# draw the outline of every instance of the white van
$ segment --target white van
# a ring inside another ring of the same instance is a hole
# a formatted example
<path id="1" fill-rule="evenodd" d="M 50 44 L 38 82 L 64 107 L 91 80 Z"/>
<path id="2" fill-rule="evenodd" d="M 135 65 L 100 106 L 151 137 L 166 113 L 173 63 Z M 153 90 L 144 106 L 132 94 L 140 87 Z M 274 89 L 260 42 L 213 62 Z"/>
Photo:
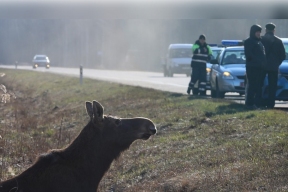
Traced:
<path id="1" fill-rule="evenodd" d="M 191 68 L 192 52 L 192 48 L 193 44 L 170 44 L 168 48 L 168 52 L 167 54 L 166 61 L 163 67 L 164 76 L 173 77 L 173 74 L 185 74 L 188 76 L 192 75 L 191 74 Z"/>

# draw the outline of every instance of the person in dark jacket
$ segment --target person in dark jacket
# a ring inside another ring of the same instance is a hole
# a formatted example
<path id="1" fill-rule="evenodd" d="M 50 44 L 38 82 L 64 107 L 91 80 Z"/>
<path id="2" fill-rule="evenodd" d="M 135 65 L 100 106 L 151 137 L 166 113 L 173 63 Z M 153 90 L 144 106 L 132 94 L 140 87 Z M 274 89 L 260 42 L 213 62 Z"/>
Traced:
<path id="1" fill-rule="evenodd" d="M 281 64 L 283 60 L 285 60 L 286 56 L 285 49 L 283 43 L 280 38 L 274 35 L 276 25 L 272 23 L 268 23 L 265 27 L 266 27 L 266 32 L 261 41 L 265 48 L 267 62 L 265 66 L 262 74 L 261 81 L 263 82 L 267 74 L 268 76 L 268 99 L 266 100 L 264 105 L 268 108 L 274 108 L 275 104 L 275 98 L 277 89 L 278 73 L 279 67 Z"/>
<path id="2" fill-rule="evenodd" d="M 206 38 L 204 34 L 200 35 L 198 40 L 193 44 L 192 49 L 193 55 L 191 63 L 192 70 L 191 79 L 188 86 L 187 92 L 189 95 L 192 89 L 193 91 L 193 95 L 198 94 L 196 90 L 197 89 L 193 87 L 198 80 L 198 89 L 200 93 L 200 95 L 206 95 L 206 83 L 207 79 L 206 64 L 208 60 L 210 60 L 211 54 L 212 56 L 212 51 L 209 45 L 206 44 Z"/>
<path id="3" fill-rule="evenodd" d="M 245 105 L 250 107 L 257 108 L 261 107 L 262 97 L 262 87 L 263 83 L 261 81 L 261 76 L 263 68 L 263 65 L 265 65 L 266 59 L 265 53 L 265 49 L 262 43 L 261 42 L 261 38 L 260 36 L 262 28 L 260 25 L 253 25 L 250 29 L 250 37 L 244 41 L 244 50 L 246 58 L 246 73 L 247 83 L 246 81 Z"/>

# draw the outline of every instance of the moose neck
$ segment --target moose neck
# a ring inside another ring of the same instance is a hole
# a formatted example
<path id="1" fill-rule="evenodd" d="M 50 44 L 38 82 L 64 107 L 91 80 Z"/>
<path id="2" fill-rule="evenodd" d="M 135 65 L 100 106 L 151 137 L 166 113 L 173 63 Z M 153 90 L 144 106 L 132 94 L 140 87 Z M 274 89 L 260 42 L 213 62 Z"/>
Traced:
<path id="1" fill-rule="evenodd" d="M 102 178 L 105 173 L 109 168 L 114 159 L 116 159 L 124 149 L 120 149 L 116 147 L 112 144 L 103 142 L 102 136 L 99 132 L 95 131 L 95 128 L 92 122 L 89 122 L 84 128 L 73 142 L 65 149 L 60 153 L 65 159 L 70 161 L 71 164 L 75 165 L 75 167 L 79 167 L 79 171 L 85 175 L 89 174 L 91 179 L 90 183 L 94 185 L 97 184 L 97 187 Z"/>

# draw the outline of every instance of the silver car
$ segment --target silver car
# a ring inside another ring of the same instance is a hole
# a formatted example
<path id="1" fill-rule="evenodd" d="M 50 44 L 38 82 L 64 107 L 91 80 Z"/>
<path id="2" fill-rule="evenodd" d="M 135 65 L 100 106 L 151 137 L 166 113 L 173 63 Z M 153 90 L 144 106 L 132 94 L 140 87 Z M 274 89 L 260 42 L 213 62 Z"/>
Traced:
<path id="1" fill-rule="evenodd" d="M 33 57 L 32 64 L 34 69 L 36 69 L 38 67 L 46 67 L 48 70 L 50 67 L 50 62 L 49 58 L 45 55 L 36 55 Z"/>
<path id="2" fill-rule="evenodd" d="M 212 52 L 211 60 L 216 59 L 220 53 L 224 50 L 224 47 L 219 47 L 215 46 L 215 47 L 212 46 L 210 47 Z M 206 65 L 207 79 L 206 89 L 209 90 L 211 89 L 210 80 L 210 74 L 212 65 L 211 63 L 207 63 Z"/>
<path id="3" fill-rule="evenodd" d="M 163 67 L 164 72 L 164 76 L 173 77 L 173 74 L 185 74 L 188 76 L 192 75 L 191 74 L 191 64 L 192 52 L 192 48 L 193 44 L 170 44 L 168 48 L 167 59 L 166 57 L 166 62 Z"/>
<path id="4" fill-rule="evenodd" d="M 238 46 L 236 47 L 228 47 L 223 50 L 220 54 L 218 58 L 214 60 L 211 60 L 212 65 L 210 74 L 211 94 L 211 98 L 224 98 L 226 92 L 235 92 L 241 95 L 245 94 L 245 84 L 244 84 L 246 69 L 246 60 L 244 52 L 244 46 Z"/>

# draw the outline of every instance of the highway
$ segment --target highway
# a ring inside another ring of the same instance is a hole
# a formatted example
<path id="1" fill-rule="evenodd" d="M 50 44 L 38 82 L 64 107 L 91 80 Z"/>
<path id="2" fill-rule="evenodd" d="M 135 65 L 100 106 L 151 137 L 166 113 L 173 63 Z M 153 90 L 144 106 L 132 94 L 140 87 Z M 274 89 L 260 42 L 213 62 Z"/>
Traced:
<path id="1" fill-rule="evenodd" d="M 174 77 L 164 77 L 163 73 L 155 72 L 126 71 L 107 70 L 83 68 L 83 79 L 88 78 L 113 82 L 129 85 L 149 88 L 176 93 L 186 94 L 187 87 L 190 80 L 190 78 L 185 75 L 178 74 L 174 74 Z M 28 70 L 45 73 L 52 73 L 72 76 L 80 78 L 80 68 L 72 68 L 52 67 L 49 69 L 42 67 L 36 68 L 38 69 L 33 69 L 32 66 L 17 66 L 17 70 Z M 244 103 L 244 97 L 236 93 L 226 93 L 225 98 L 240 103 Z M 276 108 L 288 108 L 288 102 L 280 101 L 276 101 Z M 15 65 L 0 65 L 0 68 L 6 68 L 15 69 Z M 208 99 L 211 91 L 207 91 Z"/>

